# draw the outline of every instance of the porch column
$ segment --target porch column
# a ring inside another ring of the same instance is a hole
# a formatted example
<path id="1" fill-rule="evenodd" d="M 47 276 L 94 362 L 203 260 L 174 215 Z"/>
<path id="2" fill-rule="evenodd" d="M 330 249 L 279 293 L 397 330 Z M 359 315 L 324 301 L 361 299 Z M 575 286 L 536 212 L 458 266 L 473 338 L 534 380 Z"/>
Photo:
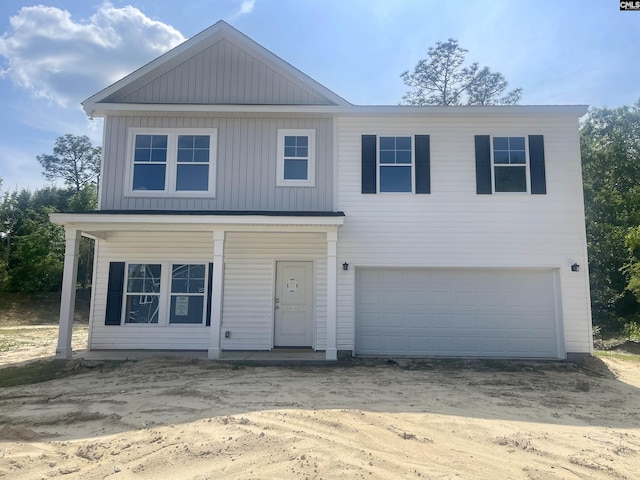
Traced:
<path id="1" fill-rule="evenodd" d="M 69 227 L 65 227 L 65 250 L 64 265 L 61 298 L 60 303 L 59 328 L 58 343 L 55 357 L 58 359 L 64 359 L 71 358 L 72 354 L 72 349 L 71 345 L 73 321 L 75 310 L 75 304 L 78 260 L 81 232 Z"/>
<path id="2" fill-rule="evenodd" d="M 326 360 L 337 360 L 337 262 L 337 231 L 329 231 L 327 234 L 327 322 L 326 333 L 327 337 L 326 344 Z"/>
<path id="3" fill-rule="evenodd" d="M 220 231 L 216 230 L 213 235 L 214 245 L 213 268 L 212 285 L 210 339 L 209 343 L 208 356 L 209 359 L 219 359 L 221 354 L 220 341 L 220 337 L 222 317 L 223 285 L 224 271 L 224 249 L 225 231 Z"/>

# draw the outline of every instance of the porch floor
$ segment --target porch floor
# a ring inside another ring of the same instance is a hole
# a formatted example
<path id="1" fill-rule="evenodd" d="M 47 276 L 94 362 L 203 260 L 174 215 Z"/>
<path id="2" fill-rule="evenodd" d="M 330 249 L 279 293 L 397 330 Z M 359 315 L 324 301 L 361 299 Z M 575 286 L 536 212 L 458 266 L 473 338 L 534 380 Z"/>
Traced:
<path id="1" fill-rule="evenodd" d="M 325 351 L 277 349 L 270 351 L 223 351 L 219 360 L 211 360 L 226 363 L 244 362 L 268 365 L 320 365 L 337 364 L 337 361 L 326 360 Z M 73 358 L 79 358 L 87 360 L 139 360 L 157 357 L 193 358 L 207 360 L 207 351 L 163 350 L 78 350 L 73 352 Z"/>

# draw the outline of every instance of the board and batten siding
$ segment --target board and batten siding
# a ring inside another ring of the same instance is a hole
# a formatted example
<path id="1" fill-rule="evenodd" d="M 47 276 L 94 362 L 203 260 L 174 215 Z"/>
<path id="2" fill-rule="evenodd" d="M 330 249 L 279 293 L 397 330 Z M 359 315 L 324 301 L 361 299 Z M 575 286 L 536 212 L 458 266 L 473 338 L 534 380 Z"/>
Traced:
<path id="1" fill-rule="evenodd" d="M 249 233 L 227 232 L 225 242 L 224 292 L 221 348 L 231 350 L 267 350 L 272 348 L 275 268 L 275 261 L 313 261 L 314 283 L 314 347 L 323 351 L 326 345 L 327 291 L 326 264 L 327 245 L 325 233 Z M 107 240 L 97 240 L 94 291 L 90 329 L 90 349 L 140 349 L 205 350 L 209 348 L 210 328 L 202 325 L 132 325 L 108 326 L 104 324 L 109 263 L 117 261 L 140 262 L 182 262 L 209 263 L 213 257 L 213 238 L 211 232 L 172 232 L 169 224 L 161 236 L 156 238 L 158 232 L 109 232 Z M 224 331 L 230 331 L 230 338 L 224 338 Z"/>
<path id="2" fill-rule="evenodd" d="M 258 118 L 236 117 L 154 117 L 108 116 L 105 120 L 105 132 L 103 169 L 101 179 L 101 210 L 220 210 L 301 211 L 331 211 L 333 207 L 333 120 L 329 118 Z M 132 163 L 130 150 L 131 140 L 128 136 L 131 128 L 172 128 L 217 128 L 217 140 L 215 197 L 208 195 L 187 198 L 160 194 L 156 196 L 127 196 L 130 189 Z M 316 134 L 315 187 L 276 187 L 277 157 L 277 133 L 278 129 L 314 129 Z"/>
<path id="3" fill-rule="evenodd" d="M 226 350 L 267 350 L 272 348 L 276 261 L 313 261 L 314 346 L 315 350 L 324 350 L 326 346 L 327 291 L 326 264 L 327 247 L 326 234 L 316 233 L 249 233 L 227 232 L 225 242 L 224 301 L 223 305 L 221 349 Z M 231 332 L 229 338 L 225 338 L 225 331 Z"/>
<path id="4" fill-rule="evenodd" d="M 410 119 L 338 118 L 337 208 L 345 213 L 345 222 L 339 233 L 338 252 L 339 263 L 346 261 L 355 268 L 338 272 L 338 348 L 352 350 L 354 343 L 355 299 L 355 270 L 359 266 L 382 267 L 513 268 L 554 268 L 560 272 L 561 311 L 566 352 L 588 353 L 591 347 L 591 331 L 585 227 L 577 118 L 567 117 L 448 118 L 436 116 Z M 544 135 L 547 195 L 517 193 L 476 195 L 474 135 L 525 136 L 532 134 Z M 361 194 L 361 136 L 366 134 L 389 135 L 430 134 L 431 194 L 423 195 L 401 193 Z M 570 265 L 575 262 L 581 265 L 580 272 L 571 272 Z"/>
<path id="5" fill-rule="evenodd" d="M 262 105 L 329 105 L 331 101 L 283 71 L 264 58 L 255 56 L 227 39 L 221 39 L 195 53 L 191 57 L 177 59 L 164 66 L 163 71 L 153 78 L 144 77 L 105 99 L 106 102 L 117 103 L 162 104 L 239 104 Z"/>

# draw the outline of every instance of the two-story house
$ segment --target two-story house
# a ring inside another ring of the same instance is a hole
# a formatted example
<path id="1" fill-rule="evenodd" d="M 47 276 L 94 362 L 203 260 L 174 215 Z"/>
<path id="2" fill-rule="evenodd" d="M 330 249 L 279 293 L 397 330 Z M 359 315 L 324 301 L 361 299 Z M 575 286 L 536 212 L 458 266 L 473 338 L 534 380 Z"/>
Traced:
<path id="1" fill-rule="evenodd" d="M 214 360 L 231 350 L 271 350 L 286 346 L 326 352 L 327 360 L 337 359 L 338 350 L 363 355 L 515 357 L 561 358 L 591 352 L 591 321 L 578 128 L 585 106 L 438 107 L 354 106 L 222 21 L 83 102 L 88 116 L 104 118 L 104 139 L 98 212 L 52 214 L 52 220 L 65 226 L 66 250 L 57 357 L 70 357 L 79 237 L 83 235 L 96 239 L 89 337 L 89 349 L 204 350 Z"/>

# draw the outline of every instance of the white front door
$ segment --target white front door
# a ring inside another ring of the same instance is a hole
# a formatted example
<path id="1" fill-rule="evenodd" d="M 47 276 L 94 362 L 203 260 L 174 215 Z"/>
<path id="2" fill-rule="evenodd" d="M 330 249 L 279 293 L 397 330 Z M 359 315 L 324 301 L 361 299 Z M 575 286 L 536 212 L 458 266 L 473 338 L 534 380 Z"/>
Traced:
<path id="1" fill-rule="evenodd" d="M 275 320 L 274 347 L 311 347 L 313 340 L 313 275 L 312 262 L 276 262 Z"/>

